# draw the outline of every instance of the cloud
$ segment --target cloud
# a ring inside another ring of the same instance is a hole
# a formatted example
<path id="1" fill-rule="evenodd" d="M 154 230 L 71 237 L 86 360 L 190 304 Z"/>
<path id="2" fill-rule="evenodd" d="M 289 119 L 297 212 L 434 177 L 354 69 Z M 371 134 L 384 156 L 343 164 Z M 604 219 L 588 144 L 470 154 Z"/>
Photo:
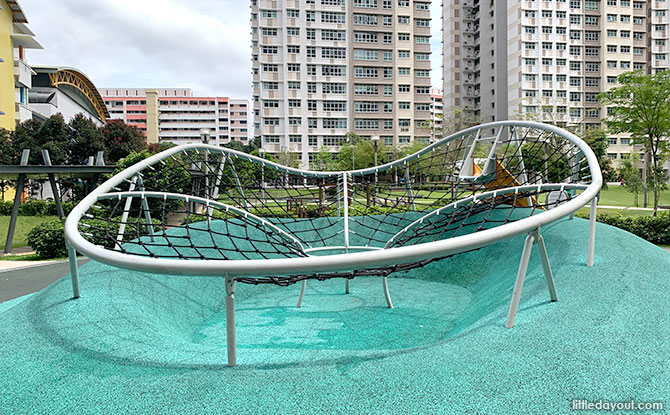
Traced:
<path id="1" fill-rule="evenodd" d="M 251 44 L 248 1 L 237 0 L 20 0 L 29 21 L 29 26 L 45 49 L 41 51 L 28 51 L 29 63 L 38 64 L 75 67 L 88 75 L 97 87 L 191 87 L 197 95 L 224 96 L 251 99 Z M 432 0 L 432 84 L 441 88 L 441 0 Z"/>
<path id="2" fill-rule="evenodd" d="M 31 63 L 76 67 L 86 73 L 98 87 L 191 87 L 198 95 L 217 95 L 238 98 L 249 98 L 251 94 L 251 80 L 249 10 L 247 5 L 238 1 L 218 0 L 179 1 L 171 0 L 70 0 L 64 1 L 22 0 L 21 4 L 27 14 L 29 25 L 45 48 L 45 51 L 31 51 L 28 58 Z"/>

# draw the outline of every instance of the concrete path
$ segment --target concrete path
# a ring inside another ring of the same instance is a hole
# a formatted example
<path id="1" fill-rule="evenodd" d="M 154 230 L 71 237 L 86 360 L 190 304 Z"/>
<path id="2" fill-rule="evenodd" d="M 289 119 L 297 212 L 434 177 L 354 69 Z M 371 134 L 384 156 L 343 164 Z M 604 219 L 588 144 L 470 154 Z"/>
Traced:
<path id="1" fill-rule="evenodd" d="M 0 303 L 32 293 L 41 290 L 69 273 L 69 264 L 67 260 L 60 261 L 0 261 Z M 79 258 L 78 263 L 80 266 L 89 261 L 87 258 Z"/>

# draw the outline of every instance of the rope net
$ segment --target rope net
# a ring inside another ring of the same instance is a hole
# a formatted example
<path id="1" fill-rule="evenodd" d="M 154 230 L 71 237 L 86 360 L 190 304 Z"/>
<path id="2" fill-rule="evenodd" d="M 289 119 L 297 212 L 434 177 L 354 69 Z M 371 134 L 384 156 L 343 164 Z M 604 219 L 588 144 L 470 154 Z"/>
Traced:
<path id="1" fill-rule="evenodd" d="M 409 246 L 466 235 L 503 225 L 535 215 L 574 198 L 590 181 L 589 169 L 577 144 L 559 134 L 539 128 L 503 125 L 493 128 L 484 126 L 452 139 L 446 139 L 409 158 L 370 170 L 347 172 L 310 172 L 291 169 L 224 149 L 205 145 L 186 148 L 126 177 L 125 181 L 111 192 L 98 197 L 79 223 L 79 232 L 92 243 L 127 255 L 184 260 L 245 260 L 306 257 Z M 424 261 L 339 272 L 292 275 L 263 275 L 236 278 L 241 283 L 287 285 L 306 279 L 351 278 L 361 275 L 385 275 L 422 266 L 444 256 Z"/>

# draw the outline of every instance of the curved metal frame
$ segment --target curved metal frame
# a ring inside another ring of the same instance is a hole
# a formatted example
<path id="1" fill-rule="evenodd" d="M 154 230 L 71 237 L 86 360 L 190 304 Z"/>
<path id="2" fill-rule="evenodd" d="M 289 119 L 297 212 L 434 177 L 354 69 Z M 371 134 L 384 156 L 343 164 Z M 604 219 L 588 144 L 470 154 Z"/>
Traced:
<path id="1" fill-rule="evenodd" d="M 470 128 L 445 138 L 409 156 L 381 166 L 351 171 L 331 172 L 305 171 L 284 166 L 244 153 L 229 149 L 201 144 L 194 144 L 176 147 L 141 161 L 113 177 L 92 192 L 72 210 L 65 223 L 65 236 L 70 258 L 72 286 L 75 298 L 79 297 L 79 281 L 76 263 L 76 250 L 94 260 L 122 268 L 154 273 L 193 276 L 226 276 L 226 310 L 228 366 L 236 366 L 236 354 L 234 296 L 236 277 L 336 272 L 415 262 L 448 256 L 478 248 L 518 235 L 527 234 L 508 315 L 506 327 L 513 327 L 532 247 L 537 245 L 552 301 L 557 301 L 557 296 L 546 248 L 540 232 L 541 227 L 565 217 L 570 217 L 579 209 L 591 203 L 587 260 L 588 267 L 593 265 L 595 237 L 595 221 L 597 197 L 602 185 L 602 175 L 595 155 L 588 145 L 573 134 L 554 126 L 525 121 L 500 121 Z M 144 169 L 178 153 L 192 149 L 224 154 L 227 160 L 233 157 L 242 159 L 284 172 L 304 177 L 331 178 L 335 176 L 341 177 L 345 194 L 349 177 L 376 174 L 400 166 L 404 166 L 443 145 L 473 132 L 496 127 L 506 127 L 515 135 L 515 128 L 532 128 L 553 133 L 575 144 L 586 159 L 591 175 L 591 183 L 587 185 L 569 183 L 516 186 L 482 193 L 468 197 L 427 213 L 392 237 L 383 249 L 348 245 L 348 203 L 344 203 L 344 220 L 345 246 L 304 249 L 300 242 L 267 221 L 241 209 L 199 197 L 157 192 L 111 192 L 124 181 L 130 181 Z M 102 198 L 119 198 L 138 196 L 145 200 L 149 196 L 178 198 L 231 209 L 271 226 L 298 243 L 304 252 L 323 249 L 345 249 L 345 254 L 274 259 L 242 260 L 211 260 L 193 261 L 140 257 L 109 250 L 89 242 L 79 233 L 78 224 L 89 208 Z M 427 218 L 464 203 L 475 202 L 487 197 L 536 189 L 540 190 L 559 189 L 584 190 L 580 195 L 550 210 L 496 227 L 452 238 L 402 247 L 389 247 L 394 240 Z M 388 307 L 393 308 L 388 289 L 387 279 L 383 276 L 383 288 Z M 306 281 L 303 281 L 297 304 L 300 308 L 305 293 Z M 346 279 L 346 292 L 349 293 L 349 280 Z"/>
<path id="2" fill-rule="evenodd" d="M 493 242 L 530 232 L 542 226 L 572 214 L 592 201 L 598 194 L 602 185 L 602 175 L 595 155 L 587 144 L 573 134 L 554 126 L 525 121 L 500 121 L 470 128 L 445 138 L 409 156 L 381 166 L 347 172 L 317 172 L 300 170 L 284 166 L 244 153 L 229 149 L 201 144 L 178 146 L 144 160 L 114 176 L 91 193 L 71 211 L 65 225 L 65 235 L 72 247 L 91 259 L 119 267 L 149 272 L 182 275 L 201 275 L 219 276 L 226 273 L 237 276 L 265 275 L 286 275 L 313 272 L 335 272 L 348 270 L 357 267 L 361 268 L 382 266 L 392 263 L 405 263 L 430 259 L 437 257 L 451 255 L 487 245 Z M 493 128 L 500 126 L 535 128 L 555 133 L 577 145 L 586 158 L 591 174 L 591 183 L 575 198 L 549 211 L 494 228 L 471 234 L 417 245 L 370 251 L 301 258 L 250 260 L 226 260 L 188 261 L 154 258 L 141 258 L 112 251 L 88 242 L 79 233 L 77 226 L 84 213 L 101 196 L 144 169 L 159 162 L 163 159 L 183 151 L 196 148 L 212 152 L 226 153 L 230 156 L 247 160 L 284 172 L 289 172 L 306 177 L 330 177 L 338 175 L 361 175 L 388 170 L 397 166 L 403 166 L 440 146 L 478 129 Z"/>

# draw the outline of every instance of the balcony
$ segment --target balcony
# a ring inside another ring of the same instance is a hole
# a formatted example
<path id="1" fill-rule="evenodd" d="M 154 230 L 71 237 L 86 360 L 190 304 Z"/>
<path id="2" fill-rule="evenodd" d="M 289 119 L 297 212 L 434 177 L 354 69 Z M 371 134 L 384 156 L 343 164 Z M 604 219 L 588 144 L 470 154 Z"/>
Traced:
<path id="1" fill-rule="evenodd" d="M 18 86 L 24 86 L 27 88 L 32 88 L 32 70 L 29 65 L 22 60 L 18 59 L 15 61 L 14 68 L 15 81 Z"/>

